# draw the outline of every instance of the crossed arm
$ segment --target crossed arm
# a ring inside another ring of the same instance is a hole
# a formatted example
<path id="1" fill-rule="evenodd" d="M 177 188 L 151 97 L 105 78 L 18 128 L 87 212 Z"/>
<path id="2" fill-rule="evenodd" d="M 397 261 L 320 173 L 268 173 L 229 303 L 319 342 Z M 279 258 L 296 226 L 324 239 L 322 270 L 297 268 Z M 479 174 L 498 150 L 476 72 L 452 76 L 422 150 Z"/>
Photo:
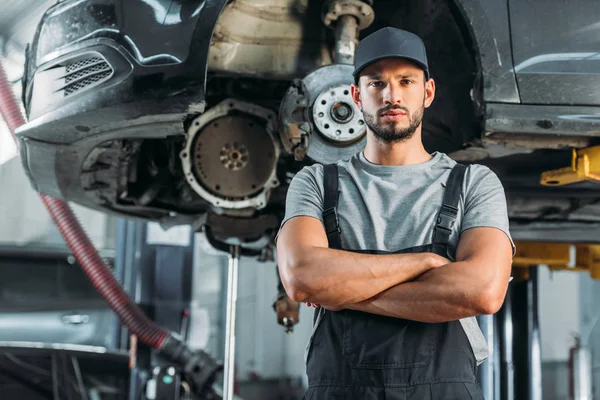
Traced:
<path id="1" fill-rule="evenodd" d="M 282 229 L 277 242 L 278 263 L 282 281 L 287 292 L 294 300 L 319 304 L 325 308 L 334 309 L 347 308 L 376 314 L 425 322 L 444 322 L 477 315 L 494 313 L 502 306 L 508 284 L 512 257 L 511 245 L 507 236 L 498 229 L 485 227 L 469 229 L 461 235 L 456 255 L 457 262 L 453 262 L 432 253 L 372 255 L 329 249 L 326 234 L 320 221 L 314 218 L 301 216 L 290 219 Z"/>

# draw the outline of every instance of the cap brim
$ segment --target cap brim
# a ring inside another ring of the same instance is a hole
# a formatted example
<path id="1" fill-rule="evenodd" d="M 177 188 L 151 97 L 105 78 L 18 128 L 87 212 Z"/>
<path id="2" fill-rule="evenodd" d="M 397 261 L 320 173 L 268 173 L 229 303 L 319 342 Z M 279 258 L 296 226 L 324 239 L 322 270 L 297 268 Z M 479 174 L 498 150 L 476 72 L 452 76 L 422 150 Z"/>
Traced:
<path id="1" fill-rule="evenodd" d="M 418 66 L 424 71 L 426 79 L 429 79 L 430 75 L 428 71 L 428 67 L 420 61 L 412 57 L 403 56 L 392 54 L 388 55 L 383 55 L 372 59 L 356 68 L 353 74 L 354 78 L 357 78 L 360 73 L 367 67 L 372 64 L 380 60 L 389 58 L 402 59 L 408 60 L 414 63 Z"/>

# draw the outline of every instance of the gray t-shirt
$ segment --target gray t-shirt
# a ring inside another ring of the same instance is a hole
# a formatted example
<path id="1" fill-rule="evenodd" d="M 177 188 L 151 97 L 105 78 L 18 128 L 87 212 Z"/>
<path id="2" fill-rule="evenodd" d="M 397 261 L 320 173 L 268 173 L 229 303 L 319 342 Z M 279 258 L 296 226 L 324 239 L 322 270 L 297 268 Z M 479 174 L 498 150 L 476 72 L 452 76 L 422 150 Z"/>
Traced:
<path id="1" fill-rule="evenodd" d="M 339 174 L 339 191 L 338 210 L 342 248 L 349 250 L 378 250 L 391 252 L 431 243 L 437 215 L 441 206 L 447 179 L 456 162 L 443 153 L 435 152 L 429 161 L 420 164 L 401 166 L 384 166 L 370 163 L 361 151 L 349 159 L 337 162 Z M 492 227 L 502 230 L 510 238 L 508 217 L 504 190 L 498 177 L 487 167 L 475 164 L 467 168 L 463 185 L 455 228 L 450 237 L 450 253 L 454 255 L 460 234 L 465 230 L 476 227 Z M 323 189 L 323 166 L 318 163 L 300 170 L 290 183 L 286 200 L 286 212 L 281 227 L 291 218 L 298 216 L 309 216 L 322 220 L 324 194 Z M 474 317 L 461 320 L 478 362 L 482 362 L 487 354 L 487 345 Z"/>

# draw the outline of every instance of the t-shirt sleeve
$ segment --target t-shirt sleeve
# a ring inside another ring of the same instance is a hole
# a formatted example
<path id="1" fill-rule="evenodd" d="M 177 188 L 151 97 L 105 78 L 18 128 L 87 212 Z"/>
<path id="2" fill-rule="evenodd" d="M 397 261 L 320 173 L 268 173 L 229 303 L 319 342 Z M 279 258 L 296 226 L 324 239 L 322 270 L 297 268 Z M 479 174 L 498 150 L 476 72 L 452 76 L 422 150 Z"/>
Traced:
<path id="1" fill-rule="evenodd" d="M 515 246 L 509 231 L 509 223 L 506 199 L 504 189 L 497 175 L 486 166 L 478 165 L 470 165 L 466 173 L 465 180 L 466 187 L 465 206 L 461 229 L 461 233 L 469 229 L 477 227 L 493 227 L 502 230 L 508 237 L 512 246 L 514 256 L 515 250 Z"/>
<path id="2" fill-rule="evenodd" d="M 319 164 L 315 164 L 309 167 L 305 167 L 296 174 L 292 180 L 289 186 L 286 197 L 285 215 L 280 226 L 280 228 L 275 240 L 276 241 L 283 226 L 289 219 L 299 216 L 307 216 L 316 218 L 322 221 L 323 203 L 323 166 Z"/>

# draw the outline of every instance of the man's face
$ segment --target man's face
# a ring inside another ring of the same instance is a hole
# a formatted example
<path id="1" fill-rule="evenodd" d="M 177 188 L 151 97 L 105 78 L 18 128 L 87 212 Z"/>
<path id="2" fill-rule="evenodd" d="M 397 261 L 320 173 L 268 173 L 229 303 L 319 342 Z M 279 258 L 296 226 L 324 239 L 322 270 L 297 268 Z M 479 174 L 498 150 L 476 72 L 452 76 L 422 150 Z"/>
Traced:
<path id="1" fill-rule="evenodd" d="M 358 86 L 352 85 L 352 95 L 355 102 L 362 111 L 366 123 L 375 136 L 385 142 L 401 142 L 410 139 L 422 122 L 424 109 L 430 106 L 434 96 L 435 88 L 432 78 L 425 82 L 425 75 L 423 70 L 413 63 L 403 59 L 384 59 L 370 65 L 361 72 Z"/>

